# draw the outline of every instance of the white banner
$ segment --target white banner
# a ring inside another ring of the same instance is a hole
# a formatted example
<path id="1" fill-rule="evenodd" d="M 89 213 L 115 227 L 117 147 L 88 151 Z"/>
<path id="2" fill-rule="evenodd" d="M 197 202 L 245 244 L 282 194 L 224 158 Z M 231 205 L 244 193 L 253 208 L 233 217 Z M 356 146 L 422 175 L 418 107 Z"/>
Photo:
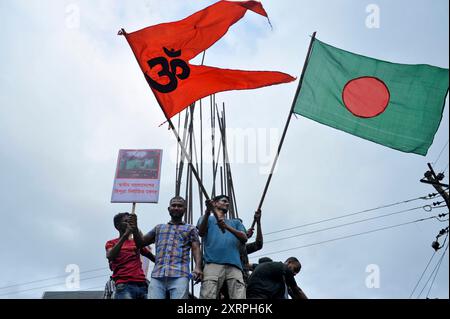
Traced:
<path id="1" fill-rule="evenodd" d="M 159 198 L 160 177 L 162 154 L 162 150 L 119 150 L 117 165 L 112 194 L 111 203 L 157 203 Z"/>

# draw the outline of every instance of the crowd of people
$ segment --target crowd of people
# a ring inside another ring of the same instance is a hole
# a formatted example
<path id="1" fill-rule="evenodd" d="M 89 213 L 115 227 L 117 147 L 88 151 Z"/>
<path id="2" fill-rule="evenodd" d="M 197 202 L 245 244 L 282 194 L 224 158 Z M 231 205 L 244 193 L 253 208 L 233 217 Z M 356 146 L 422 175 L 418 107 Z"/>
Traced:
<path id="1" fill-rule="evenodd" d="M 269 257 L 260 258 L 258 264 L 250 264 L 248 255 L 262 249 L 263 245 L 263 238 L 261 226 L 261 211 L 255 212 L 256 238 L 254 242 L 248 243 L 254 232 L 253 228 L 247 230 L 240 219 L 227 218 L 230 201 L 225 194 L 206 201 L 206 210 L 198 221 L 196 226 L 185 223 L 182 218 L 186 212 L 186 202 L 181 196 L 171 198 L 168 209 L 171 220 L 166 224 L 159 224 L 144 235 L 139 229 L 137 214 L 121 213 L 114 216 L 114 225 L 120 236 L 105 243 L 106 253 L 112 275 L 105 288 L 105 298 L 118 299 L 187 299 L 196 297 L 189 293 L 189 282 L 201 283 L 199 299 L 289 299 L 308 299 L 298 286 L 294 277 L 300 272 L 301 264 L 297 258 L 291 257 L 284 262 L 274 262 Z M 155 263 L 150 280 L 147 279 L 142 267 L 141 255 Z M 154 255 L 148 246 L 155 244 Z M 191 255 L 194 266 L 191 272 Z"/>

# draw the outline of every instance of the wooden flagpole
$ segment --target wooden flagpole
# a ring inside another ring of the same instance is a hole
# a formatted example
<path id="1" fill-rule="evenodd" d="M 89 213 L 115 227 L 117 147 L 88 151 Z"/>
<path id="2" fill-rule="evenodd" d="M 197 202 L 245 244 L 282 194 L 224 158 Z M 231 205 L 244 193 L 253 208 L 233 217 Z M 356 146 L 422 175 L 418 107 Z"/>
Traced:
<path id="1" fill-rule="evenodd" d="M 192 162 L 192 159 L 190 155 L 186 150 L 185 146 L 183 145 L 179 135 L 174 126 L 171 120 L 167 117 L 166 117 L 169 124 L 169 126 L 173 133 L 174 133 L 175 137 L 180 145 L 180 148 L 184 157 L 188 160 L 188 164 L 190 168 L 192 173 L 196 179 L 201 190 L 206 200 L 210 200 L 210 198 L 201 180 L 199 175 Z M 218 218 L 217 214 L 213 211 L 214 217 L 215 215 L 216 220 L 218 220 Z M 225 232 L 225 229 L 221 228 L 222 232 Z"/>
<path id="2" fill-rule="evenodd" d="M 179 166 L 176 184 L 176 191 L 175 195 L 179 197 L 181 190 L 181 182 L 183 173 L 184 165 L 184 158 L 181 153 L 180 156 Z M 189 107 L 188 109 L 187 107 L 184 113 L 185 113 L 185 119 L 183 131 L 183 145 L 187 145 L 187 141 L 188 131 L 189 133 L 188 127 L 189 117 L 191 116 Z M 177 143 L 177 152 L 179 152 L 179 146 Z"/>
<path id="3" fill-rule="evenodd" d="M 167 115 L 163 108 L 162 109 L 162 104 L 159 100 L 155 94 L 155 97 L 157 100 L 169 125 L 170 130 L 174 133 L 176 139 L 180 146 L 181 151 L 183 155 L 188 160 L 188 164 L 191 169 L 193 174 L 197 181 L 201 191 L 205 197 L 206 200 L 211 200 L 205 188 L 199 175 L 192 162 L 192 158 L 191 157 L 186 150 L 176 129 L 171 120 Z M 130 47 L 132 48 L 130 41 L 129 41 L 127 32 L 122 28 L 118 33 L 118 35 L 123 35 L 127 41 Z M 141 69 L 142 72 L 145 76 L 145 73 L 141 66 L 137 57 L 133 49 L 132 51 L 136 60 Z M 218 220 L 217 213 L 213 212 L 217 220 Z M 225 229 L 221 228 L 222 232 L 225 232 Z"/>
<path id="4" fill-rule="evenodd" d="M 316 32 L 314 32 L 312 36 L 311 40 L 305 61 L 301 76 L 299 82 L 292 104 L 288 117 L 278 148 L 269 176 L 266 182 L 264 190 L 258 206 L 258 210 L 260 210 L 263 204 L 270 183 L 279 157 L 290 122 L 292 118 L 293 111 L 302 85 L 305 73 L 309 60 L 311 54 L 312 46 L 316 36 Z M 255 219 L 252 224 L 251 228 L 254 228 L 256 221 Z"/>
<path id="5" fill-rule="evenodd" d="M 225 103 L 223 103 L 222 117 L 221 118 L 217 107 L 216 110 L 219 125 L 219 129 L 221 134 L 221 142 L 219 146 L 223 145 L 224 167 L 224 179 L 226 184 L 225 193 L 229 196 L 230 200 L 230 216 L 233 218 L 239 217 L 237 211 L 237 207 L 232 177 L 231 171 L 231 167 L 227 149 L 226 126 Z M 220 147 L 219 152 L 220 154 Z"/>
<path id="6" fill-rule="evenodd" d="M 213 178 L 213 182 L 212 191 L 211 193 L 214 198 L 216 195 L 216 173 L 217 171 L 215 161 L 215 106 L 214 95 L 211 95 L 210 103 L 211 119 L 211 136 L 212 150 L 211 148 L 212 154 L 212 158 Z"/>
<path id="7" fill-rule="evenodd" d="M 179 160 L 179 146 L 177 143 L 176 160 L 175 177 L 175 193 L 177 196 L 178 190 L 177 192 L 178 186 L 178 178 Z M 179 113 L 178 116 L 178 130 L 180 130 L 181 118 L 181 113 Z"/>
<path id="8" fill-rule="evenodd" d="M 157 100 L 169 125 L 170 130 L 174 133 L 176 139 L 180 146 L 182 154 L 188 161 L 188 163 L 192 170 L 192 172 L 197 180 L 202 192 L 207 200 L 210 199 L 208 194 L 199 176 L 197 171 L 193 165 L 191 157 L 186 150 L 185 146 L 184 146 L 178 133 L 170 118 L 169 118 L 164 110 L 161 105 L 162 105 L 156 95 L 154 96 Z M 132 47 L 128 39 L 128 35 L 123 28 L 118 32 L 118 35 L 124 35 L 130 47 Z M 133 50 L 132 50 L 137 62 L 140 67 L 143 74 L 145 75 L 145 73 L 141 66 L 137 57 Z"/>

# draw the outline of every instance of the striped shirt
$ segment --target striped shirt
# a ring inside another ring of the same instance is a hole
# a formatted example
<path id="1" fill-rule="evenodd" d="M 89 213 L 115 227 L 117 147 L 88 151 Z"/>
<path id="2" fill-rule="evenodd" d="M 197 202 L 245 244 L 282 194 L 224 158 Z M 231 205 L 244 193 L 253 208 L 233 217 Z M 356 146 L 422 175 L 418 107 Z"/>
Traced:
<path id="1" fill-rule="evenodd" d="M 155 245 L 156 249 L 155 256 L 155 265 L 152 274 L 152 278 L 157 278 L 170 277 L 174 278 L 183 277 L 189 277 L 190 271 L 189 264 L 190 260 L 189 256 L 192 243 L 199 242 L 198 232 L 195 226 L 184 223 L 176 225 L 170 222 L 167 224 L 162 224 L 158 225 L 147 234 L 150 236 L 155 236 Z"/>
<path id="2" fill-rule="evenodd" d="M 107 282 L 105 286 L 104 295 L 103 294 L 103 299 L 114 299 L 115 285 L 115 283 L 112 277 L 110 277 L 110 278 Z"/>

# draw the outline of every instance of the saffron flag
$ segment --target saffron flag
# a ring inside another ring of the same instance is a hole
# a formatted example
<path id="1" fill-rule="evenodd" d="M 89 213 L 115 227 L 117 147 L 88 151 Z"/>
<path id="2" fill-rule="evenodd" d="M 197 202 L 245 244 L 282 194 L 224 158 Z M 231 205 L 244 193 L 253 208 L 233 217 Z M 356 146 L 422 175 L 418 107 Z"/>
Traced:
<path id="1" fill-rule="evenodd" d="M 167 119 L 172 117 L 194 102 L 213 93 L 232 90 L 251 89 L 294 81 L 293 77 L 285 73 L 266 71 L 249 71 L 222 69 L 208 66 L 191 65 L 189 61 L 218 41 L 228 30 L 231 26 L 242 18 L 248 9 L 265 16 L 267 14 L 259 1 L 230 1 L 224 0 L 216 3 L 178 22 L 166 23 L 148 27 L 128 34 L 123 30 L 119 33 L 125 36 L 153 92 Z"/>
<path id="2" fill-rule="evenodd" d="M 426 65 L 408 65 L 391 63 L 355 54 L 333 47 L 315 39 L 300 91 L 295 103 L 294 112 L 318 122 L 391 148 L 405 152 L 426 155 L 441 121 L 449 84 L 449 74 L 447 69 Z"/>
<path id="3" fill-rule="evenodd" d="M 236 2 L 240 2 L 242 6 L 246 7 L 246 8 L 251 10 L 257 13 L 266 17 L 268 17 L 268 15 L 264 8 L 263 8 L 262 4 L 260 0 L 254 0 L 250 1 L 246 0 L 227 0 L 225 1 Z"/>

